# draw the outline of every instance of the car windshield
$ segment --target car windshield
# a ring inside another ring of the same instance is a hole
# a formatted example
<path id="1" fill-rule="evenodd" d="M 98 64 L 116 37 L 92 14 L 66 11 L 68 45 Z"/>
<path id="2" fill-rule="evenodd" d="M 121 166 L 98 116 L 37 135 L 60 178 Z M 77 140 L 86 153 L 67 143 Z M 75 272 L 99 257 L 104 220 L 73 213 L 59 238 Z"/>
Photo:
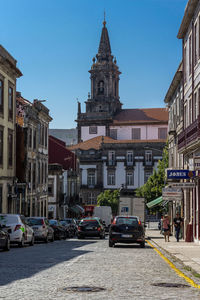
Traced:
<path id="1" fill-rule="evenodd" d="M 57 220 L 49 220 L 49 223 L 52 225 L 57 225 Z"/>
<path id="2" fill-rule="evenodd" d="M 43 219 L 29 218 L 27 219 L 28 223 L 32 226 L 33 225 L 43 225 L 44 224 Z"/>
<path id="3" fill-rule="evenodd" d="M 0 215 L 0 224 L 3 225 L 10 224 L 14 224 L 18 223 L 18 217 L 14 215 Z"/>
<path id="4" fill-rule="evenodd" d="M 117 225 L 121 225 L 122 224 L 134 226 L 138 225 L 138 220 L 137 218 L 129 217 L 119 217 L 118 219 L 117 217 L 116 223 Z"/>
<path id="5" fill-rule="evenodd" d="M 93 226 L 99 226 L 99 225 L 98 221 L 94 220 L 82 220 L 79 225 L 87 227 L 90 226 L 88 227 Z"/>

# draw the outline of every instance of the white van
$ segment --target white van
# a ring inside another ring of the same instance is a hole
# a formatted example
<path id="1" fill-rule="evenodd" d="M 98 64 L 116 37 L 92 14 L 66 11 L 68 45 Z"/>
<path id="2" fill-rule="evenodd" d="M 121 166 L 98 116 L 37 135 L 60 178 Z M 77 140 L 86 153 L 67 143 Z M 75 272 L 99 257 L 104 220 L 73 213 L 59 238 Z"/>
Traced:
<path id="1" fill-rule="evenodd" d="M 93 215 L 94 217 L 98 217 L 104 222 L 105 222 L 106 229 L 108 229 L 111 223 L 112 217 L 112 211 L 110 206 L 96 206 L 94 209 Z"/>

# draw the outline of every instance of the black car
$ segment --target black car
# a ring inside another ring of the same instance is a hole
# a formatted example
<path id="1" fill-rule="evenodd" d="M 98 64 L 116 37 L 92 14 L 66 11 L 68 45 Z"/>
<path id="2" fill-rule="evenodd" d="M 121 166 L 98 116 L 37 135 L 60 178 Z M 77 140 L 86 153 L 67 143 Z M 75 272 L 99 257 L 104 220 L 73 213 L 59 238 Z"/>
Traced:
<path id="1" fill-rule="evenodd" d="M 54 238 L 58 240 L 63 239 L 65 239 L 67 237 L 65 227 L 57 220 L 52 219 L 50 220 L 49 221 L 49 225 L 53 228 L 54 232 Z"/>
<path id="2" fill-rule="evenodd" d="M 10 249 L 10 237 L 5 225 L 0 225 L 0 249 L 3 249 L 5 251 L 9 251 Z"/>
<path id="3" fill-rule="evenodd" d="M 141 223 L 141 222 L 138 217 L 134 216 L 116 216 L 113 222 L 110 227 L 109 234 L 109 247 L 113 247 L 116 243 L 138 243 L 143 249 L 145 246 L 145 233 L 144 228 Z"/>
<path id="4" fill-rule="evenodd" d="M 100 239 L 104 239 L 105 237 L 105 228 L 100 219 L 96 217 L 94 218 L 86 218 L 81 220 L 78 227 L 78 231 L 77 235 L 80 240 L 80 238 L 91 237 L 99 237 Z"/>

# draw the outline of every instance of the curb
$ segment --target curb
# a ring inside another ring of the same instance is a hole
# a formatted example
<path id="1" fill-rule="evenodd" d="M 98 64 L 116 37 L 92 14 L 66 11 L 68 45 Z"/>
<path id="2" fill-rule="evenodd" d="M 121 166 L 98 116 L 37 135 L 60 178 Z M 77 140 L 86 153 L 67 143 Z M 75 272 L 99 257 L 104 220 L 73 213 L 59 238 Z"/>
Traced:
<path id="1" fill-rule="evenodd" d="M 156 242 L 155 241 L 155 240 L 150 237 L 145 238 L 148 240 L 150 240 L 163 251 L 165 252 L 174 259 L 176 260 L 184 266 L 182 267 L 188 268 L 188 267 L 190 268 L 190 272 L 193 273 L 198 274 L 200 277 L 200 274 L 194 269 L 190 266 L 184 263 L 180 258 L 176 257 L 177 256 L 171 253 L 167 250 L 161 246 Z"/>

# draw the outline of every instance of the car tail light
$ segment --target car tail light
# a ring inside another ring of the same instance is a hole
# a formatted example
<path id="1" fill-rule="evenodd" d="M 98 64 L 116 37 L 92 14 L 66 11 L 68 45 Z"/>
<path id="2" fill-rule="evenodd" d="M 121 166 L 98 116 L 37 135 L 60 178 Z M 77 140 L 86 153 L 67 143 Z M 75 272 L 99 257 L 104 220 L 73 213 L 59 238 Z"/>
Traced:
<path id="1" fill-rule="evenodd" d="M 98 227 L 97 230 L 100 231 L 101 229 L 101 227 Z"/>
<path id="2" fill-rule="evenodd" d="M 15 227 L 14 231 L 19 230 L 21 227 L 20 223 L 19 225 L 18 223 Z"/>
<path id="3" fill-rule="evenodd" d="M 142 226 L 140 225 L 142 225 L 140 219 L 138 222 L 138 225 Z"/>
<path id="4" fill-rule="evenodd" d="M 115 218 L 112 223 L 112 224 L 116 224 L 116 218 Z"/>

